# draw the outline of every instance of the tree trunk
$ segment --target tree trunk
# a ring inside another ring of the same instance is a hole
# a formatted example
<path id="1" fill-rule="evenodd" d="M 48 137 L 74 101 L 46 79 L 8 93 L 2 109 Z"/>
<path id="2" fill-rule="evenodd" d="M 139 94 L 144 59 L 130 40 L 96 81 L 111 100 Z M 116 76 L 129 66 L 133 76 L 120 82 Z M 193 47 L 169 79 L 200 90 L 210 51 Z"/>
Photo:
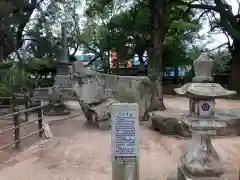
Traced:
<path id="1" fill-rule="evenodd" d="M 155 111 L 159 110 L 162 111 L 166 109 L 164 104 L 163 101 L 162 80 L 163 73 L 162 72 L 162 47 L 165 35 L 164 29 L 164 25 L 166 9 L 166 4 L 167 6 L 166 0 L 149 0 L 149 2 L 151 13 L 151 20 L 152 28 L 150 36 L 150 45 L 148 51 L 149 60 L 148 61 L 148 76 L 151 82 L 150 89 L 151 91 L 150 104 L 144 114 L 144 120 L 148 120 L 149 116 L 149 112 Z"/>
<path id="2" fill-rule="evenodd" d="M 175 82 L 174 83 L 178 84 L 179 82 L 179 72 L 178 67 L 175 67 L 174 70 L 174 76 Z"/>
<path id="3" fill-rule="evenodd" d="M 233 90 L 237 91 L 237 93 L 240 93 L 240 83 L 239 79 L 240 75 L 240 41 L 234 40 L 234 50 L 232 52 L 231 67 L 230 84 L 230 88 Z"/>
<path id="4" fill-rule="evenodd" d="M 109 57 L 109 53 L 111 57 L 110 50 L 108 50 L 108 58 L 107 59 L 103 58 L 103 54 L 105 53 L 101 53 L 101 59 L 102 63 L 104 60 L 106 63 L 106 67 L 104 68 L 107 68 L 103 71 L 106 72 L 104 73 L 111 74 L 111 68 L 110 63 L 109 59 L 110 61 Z"/>
<path id="5" fill-rule="evenodd" d="M 143 53 L 137 53 L 139 58 L 140 65 L 138 66 L 143 67 L 144 67 L 144 71 L 144 72 L 147 77 L 147 66 L 146 66 L 144 61 L 143 58 Z M 143 68 L 140 68 L 141 74 L 143 70 Z"/>
<path id="6" fill-rule="evenodd" d="M 176 79 L 179 75 L 179 72 L 178 67 L 175 67 L 174 70 L 174 75 Z"/>
<path id="7" fill-rule="evenodd" d="M 139 53 L 141 52 L 137 53 L 139 60 L 140 63 L 145 65 L 145 63 L 143 59 L 143 53 Z"/>

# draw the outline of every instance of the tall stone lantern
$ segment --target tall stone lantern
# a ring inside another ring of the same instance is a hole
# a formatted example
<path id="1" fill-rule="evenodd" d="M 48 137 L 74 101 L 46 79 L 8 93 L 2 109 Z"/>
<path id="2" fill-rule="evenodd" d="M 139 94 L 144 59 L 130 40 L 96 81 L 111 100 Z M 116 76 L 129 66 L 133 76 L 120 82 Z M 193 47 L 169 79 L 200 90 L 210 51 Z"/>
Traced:
<path id="1" fill-rule="evenodd" d="M 181 164 L 178 168 L 178 180 L 188 180 L 192 179 L 203 180 L 221 180 L 223 172 L 223 166 L 220 160 L 219 156 L 213 146 L 212 146 L 210 137 L 216 134 L 216 131 L 222 128 L 227 128 L 227 118 L 225 122 L 225 120 L 215 115 L 215 99 L 220 97 L 224 97 L 233 95 L 237 92 L 224 89 L 220 84 L 213 83 L 212 70 L 213 65 L 213 61 L 205 55 L 201 55 L 198 59 L 195 60 L 193 64 L 195 73 L 195 77 L 192 78 L 192 83 L 188 83 L 184 85 L 180 88 L 176 88 L 175 91 L 178 94 L 189 98 L 189 103 L 190 109 L 188 115 L 183 115 L 182 119 L 190 128 L 192 132 L 192 138 L 187 150 L 181 158 Z"/>

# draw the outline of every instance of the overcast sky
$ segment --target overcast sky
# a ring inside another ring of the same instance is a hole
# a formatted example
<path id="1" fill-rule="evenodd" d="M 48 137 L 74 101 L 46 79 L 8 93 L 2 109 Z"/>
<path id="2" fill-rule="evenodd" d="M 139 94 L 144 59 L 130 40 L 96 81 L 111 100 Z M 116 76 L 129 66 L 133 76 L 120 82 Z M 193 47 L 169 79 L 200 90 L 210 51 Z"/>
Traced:
<path id="1" fill-rule="evenodd" d="M 212 43 L 208 44 L 207 47 L 210 48 L 214 48 L 228 41 L 227 40 L 227 39 L 225 35 L 223 34 L 218 34 L 220 35 L 216 35 L 212 36 Z M 227 2 L 231 5 L 232 5 L 234 15 L 235 13 L 236 15 L 239 7 L 237 1 L 238 0 L 226 0 L 226 2 Z M 209 26 L 207 22 L 206 21 L 206 26 L 204 26 L 204 28 L 199 32 L 202 34 L 207 33 L 209 30 Z M 204 43 L 208 40 L 206 40 L 202 43 Z"/>
<path id="2" fill-rule="evenodd" d="M 225 35 L 223 34 L 219 34 L 217 35 L 213 35 L 211 38 L 211 43 L 206 46 L 209 48 L 214 48 L 228 41 L 227 40 L 227 39 Z M 234 15 L 235 13 L 236 15 L 239 7 L 238 6 L 237 0 L 224 0 L 227 2 L 231 5 L 232 5 Z M 203 29 L 200 32 L 200 34 L 206 34 L 209 30 L 210 28 L 208 23 L 206 20 L 204 27 L 203 25 Z M 209 41 L 209 39 L 205 39 L 207 40 L 201 41 L 198 42 L 200 46 L 204 44 L 208 41 Z M 82 12 L 83 11 L 83 7 L 81 7 L 78 12 Z"/>

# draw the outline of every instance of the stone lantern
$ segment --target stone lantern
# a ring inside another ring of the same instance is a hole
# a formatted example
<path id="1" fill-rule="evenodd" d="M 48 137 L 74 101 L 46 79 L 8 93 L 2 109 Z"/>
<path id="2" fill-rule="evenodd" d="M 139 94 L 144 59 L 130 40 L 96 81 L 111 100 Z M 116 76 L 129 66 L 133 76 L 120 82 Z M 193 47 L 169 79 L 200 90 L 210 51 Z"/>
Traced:
<path id="1" fill-rule="evenodd" d="M 45 107 L 44 107 L 43 111 L 45 115 L 53 116 L 60 115 L 66 115 L 70 113 L 70 111 L 64 103 L 62 94 L 61 89 L 57 86 L 52 86 L 54 87 L 50 87 L 48 93 L 48 98 L 49 102 L 47 106 Z"/>
<path id="2" fill-rule="evenodd" d="M 237 92 L 224 89 L 220 84 L 213 83 L 212 70 L 213 65 L 213 61 L 205 55 L 201 55 L 198 59 L 195 60 L 193 64 L 195 73 L 195 77 L 192 78 L 192 83 L 188 83 L 184 85 L 180 88 L 176 88 L 175 91 L 178 94 L 189 98 L 189 105 L 190 107 L 189 114 L 182 116 L 182 120 L 189 126 L 192 132 L 192 137 L 191 142 L 188 147 L 187 151 L 181 158 L 181 164 L 178 169 L 178 179 L 181 180 L 193 179 L 202 180 L 217 180 L 222 179 L 223 170 L 223 166 L 220 160 L 219 156 L 213 146 L 212 146 L 210 137 L 216 134 L 217 130 L 224 128 L 227 128 L 227 119 L 225 120 L 215 115 L 215 99 L 220 97 L 224 97 L 233 95 Z"/>
<path id="3" fill-rule="evenodd" d="M 96 72 L 85 67 L 83 63 L 79 61 L 75 61 L 71 67 L 69 67 L 69 71 L 72 83 L 73 83 L 73 91 L 78 95 L 80 99 L 86 102 L 91 103 L 96 100 L 97 95 L 98 97 L 97 84 L 97 80 L 96 78 L 97 72 Z"/>

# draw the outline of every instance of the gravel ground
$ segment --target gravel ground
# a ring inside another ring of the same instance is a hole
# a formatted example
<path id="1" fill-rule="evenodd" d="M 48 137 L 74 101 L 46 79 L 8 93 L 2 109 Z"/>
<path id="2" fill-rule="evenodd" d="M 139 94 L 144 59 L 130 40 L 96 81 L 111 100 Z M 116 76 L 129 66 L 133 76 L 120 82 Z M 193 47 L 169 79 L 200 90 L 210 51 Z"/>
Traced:
<path id="1" fill-rule="evenodd" d="M 2 169 L 0 173 L 0 177 L 4 177 L 4 180 L 37 180 L 39 174 L 39 179 L 50 180 L 58 180 L 62 179 L 67 180 L 92 180 L 111 179 L 111 149 L 110 132 L 106 131 L 100 131 L 88 128 L 83 122 L 79 121 L 79 132 L 71 134 L 66 137 L 58 137 L 53 141 L 49 142 L 46 149 L 44 144 L 42 148 L 38 148 L 32 151 L 18 155 L 17 157 L 9 161 L 5 168 Z M 145 127 L 141 127 L 141 154 L 140 158 L 141 176 L 142 179 L 165 179 L 171 171 L 175 169 L 175 166 L 178 161 L 180 153 L 180 147 L 182 144 L 183 140 L 178 140 L 174 138 L 160 136 L 157 132 L 151 131 Z M 75 126 L 77 125 L 75 120 Z"/>
<path id="2" fill-rule="evenodd" d="M 84 123 L 84 121 L 76 120 L 68 120 L 70 121 L 74 121 L 74 126 L 79 125 L 79 132 L 68 132 L 68 137 L 57 137 L 38 148 L 24 152 L 9 161 L 4 163 L 4 167 L 0 172 L 0 179 L 9 180 L 36 180 L 40 179 L 49 180 L 111 180 L 111 151 L 110 132 L 106 131 L 101 131 L 89 128 Z M 140 159 L 140 164 L 141 180 L 164 180 L 176 169 L 176 165 L 179 161 L 181 150 L 185 149 L 186 140 L 161 135 L 157 132 L 150 130 L 145 126 L 141 126 Z M 233 173 L 237 174 L 238 165 L 239 161 L 238 152 L 240 149 L 240 138 L 236 137 L 237 138 L 230 138 L 214 139 L 214 144 L 222 158 L 224 163 Z"/>
<path id="3" fill-rule="evenodd" d="M 49 123 L 55 138 L 38 147 L 30 149 L 17 155 L 16 157 L 2 163 L 0 174 L 0 180 L 56 180 L 111 180 L 111 139 L 109 131 L 100 131 L 86 126 L 83 116 L 79 116 L 62 122 L 54 121 Z M 172 172 L 176 170 L 176 166 L 179 162 L 179 158 L 182 152 L 186 147 L 187 140 L 181 139 L 174 137 L 164 136 L 159 133 L 152 130 L 146 125 L 141 125 L 140 134 L 140 164 L 141 180 L 165 180 Z M 240 137 L 227 137 L 229 138 L 214 139 L 213 144 L 219 153 L 226 168 L 228 173 L 237 174 L 240 160 L 239 152 L 240 148 Z M 172 97 L 169 101 L 165 101 L 168 107 L 172 105 L 176 106 L 177 102 Z M 181 107 L 183 107 L 186 100 L 181 101 Z M 232 176 L 230 180 L 237 180 L 237 177 Z M 238 109 L 239 103 L 234 107 Z M 226 106 L 225 104 L 221 106 Z"/>

